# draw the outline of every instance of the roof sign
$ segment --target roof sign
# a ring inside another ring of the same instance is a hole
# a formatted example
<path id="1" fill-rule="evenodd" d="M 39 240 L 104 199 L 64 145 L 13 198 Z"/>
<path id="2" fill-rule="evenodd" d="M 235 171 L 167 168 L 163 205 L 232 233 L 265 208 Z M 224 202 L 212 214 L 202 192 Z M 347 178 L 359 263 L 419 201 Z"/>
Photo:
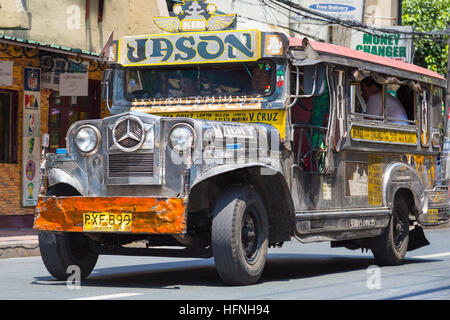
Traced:
<path id="1" fill-rule="evenodd" d="M 154 20 L 155 24 L 161 29 L 170 33 L 196 31 L 216 31 L 225 29 L 232 24 L 236 17 L 236 14 L 215 15 L 217 9 L 216 5 L 211 3 L 207 3 L 206 0 L 185 0 L 180 4 L 176 4 L 173 8 L 173 12 L 176 16 L 166 17 L 155 17 Z"/>
<path id="2" fill-rule="evenodd" d="M 187 33 L 126 37 L 120 41 L 119 58 L 119 62 L 124 66 L 141 66 L 185 64 L 255 61 L 261 58 L 261 33 L 256 30 L 247 30 L 245 31 L 226 31 L 195 33 Z"/>

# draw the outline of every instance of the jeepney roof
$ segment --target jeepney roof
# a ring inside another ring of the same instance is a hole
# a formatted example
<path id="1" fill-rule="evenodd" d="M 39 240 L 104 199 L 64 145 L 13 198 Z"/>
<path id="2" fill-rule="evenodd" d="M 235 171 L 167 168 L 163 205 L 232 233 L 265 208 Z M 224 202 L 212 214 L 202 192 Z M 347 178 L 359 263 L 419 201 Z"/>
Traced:
<path id="1" fill-rule="evenodd" d="M 438 73 L 428 69 L 412 64 L 356 50 L 328 43 L 313 41 L 306 39 L 289 37 L 289 45 L 295 57 L 295 50 L 306 51 L 305 44 L 310 47 L 316 56 L 314 58 L 328 62 L 347 65 L 378 72 L 390 71 L 382 68 L 395 68 L 398 72 L 397 76 L 402 76 L 433 83 L 442 87 L 446 87 L 446 79 Z M 415 74 L 425 76 L 425 78 L 414 76 Z"/>

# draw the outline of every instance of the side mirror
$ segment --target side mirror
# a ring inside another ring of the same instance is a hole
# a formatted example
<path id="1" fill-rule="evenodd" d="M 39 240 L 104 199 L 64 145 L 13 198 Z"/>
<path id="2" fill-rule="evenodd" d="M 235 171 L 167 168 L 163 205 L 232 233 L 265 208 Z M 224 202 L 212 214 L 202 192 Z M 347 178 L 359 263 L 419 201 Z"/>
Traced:
<path id="1" fill-rule="evenodd" d="M 102 99 L 107 101 L 112 99 L 113 95 L 113 71 L 112 69 L 108 69 L 103 72 L 102 89 Z"/>
<path id="2" fill-rule="evenodd" d="M 326 71 L 325 66 L 321 63 L 317 64 L 304 66 L 304 72 L 303 83 L 304 95 L 310 95 L 314 96 L 323 94 L 325 87 L 325 79 Z"/>

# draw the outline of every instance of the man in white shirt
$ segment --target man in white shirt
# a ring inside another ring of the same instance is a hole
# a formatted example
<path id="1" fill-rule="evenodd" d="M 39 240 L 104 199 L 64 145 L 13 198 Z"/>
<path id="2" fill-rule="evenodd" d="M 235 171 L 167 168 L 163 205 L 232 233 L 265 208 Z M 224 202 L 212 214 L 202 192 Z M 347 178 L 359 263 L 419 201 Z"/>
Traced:
<path id="1" fill-rule="evenodd" d="M 383 115 L 383 111 L 382 104 L 383 106 L 382 95 L 382 86 L 376 82 L 370 77 L 365 77 L 361 82 L 361 87 L 362 95 L 367 104 L 366 113 L 372 115 L 381 116 Z M 399 100 L 388 93 L 385 93 L 385 105 L 387 109 L 387 118 L 393 118 L 403 120 L 409 120 L 406 112 Z M 406 122 L 400 121 L 392 121 L 400 124 L 407 124 Z"/>

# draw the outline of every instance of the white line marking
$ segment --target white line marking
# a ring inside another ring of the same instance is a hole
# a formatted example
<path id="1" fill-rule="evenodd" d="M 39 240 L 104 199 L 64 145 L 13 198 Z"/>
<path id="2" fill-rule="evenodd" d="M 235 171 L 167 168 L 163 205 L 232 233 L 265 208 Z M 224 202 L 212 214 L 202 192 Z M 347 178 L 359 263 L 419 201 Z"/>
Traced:
<path id="1" fill-rule="evenodd" d="M 444 253 L 433 254 L 429 255 L 415 256 L 413 258 L 425 259 L 432 258 L 442 257 L 446 256 L 450 256 L 450 252 L 446 252 Z"/>
<path id="2" fill-rule="evenodd" d="M 90 297 L 71 299 L 72 300 L 97 300 L 116 299 L 120 298 L 129 297 L 143 295 L 143 293 L 118 293 L 120 294 L 116 294 L 97 296 Z"/>

